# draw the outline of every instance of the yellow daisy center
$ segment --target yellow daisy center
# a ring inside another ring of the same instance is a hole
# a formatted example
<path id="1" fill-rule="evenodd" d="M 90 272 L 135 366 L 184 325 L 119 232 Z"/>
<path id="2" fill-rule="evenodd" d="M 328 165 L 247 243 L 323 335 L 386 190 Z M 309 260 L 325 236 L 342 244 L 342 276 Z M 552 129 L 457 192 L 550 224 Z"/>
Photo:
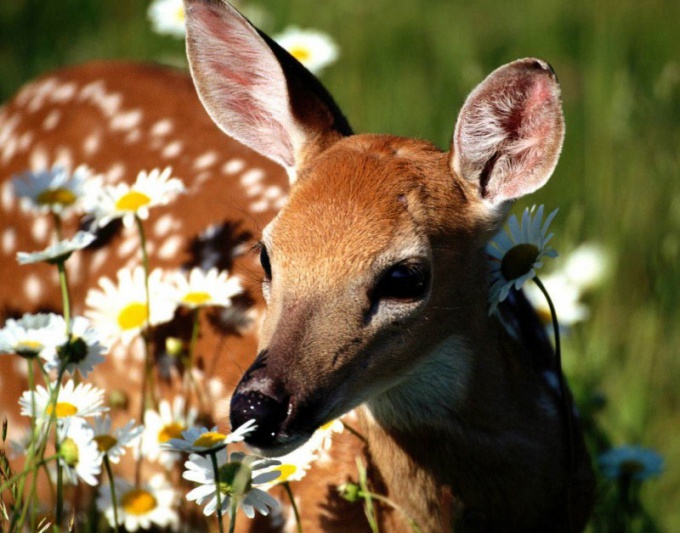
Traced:
<path id="1" fill-rule="evenodd" d="M 176 11 L 175 16 L 177 21 L 181 22 L 185 22 L 185 12 L 183 7 L 179 7 Z"/>
<path id="2" fill-rule="evenodd" d="M 51 405 L 47 405 L 46 414 L 51 417 L 53 413 L 58 418 L 62 418 L 76 415 L 78 412 L 78 408 L 74 405 L 70 403 L 66 402 L 57 402 L 55 408 Z"/>
<path id="3" fill-rule="evenodd" d="M 335 420 L 331 420 L 331 421 L 321 426 L 319 429 L 323 430 L 321 431 L 326 431 L 330 429 L 333 424 L 334 424 Z"/>
<path id="4" fill-rule="evenodd" d="M 67 205 L 72 205 L 76 200 L 76 195 L 70 190 L 63 188 L 57 188 L 55 189 L 46 189 L 37 196 L 37 202 L 41 205 L 52 205 L 56 204 Z"/>
<path id="5" fill-rule="evenodd" d="M 150 197 L 143 193 L 131 189 L 130 191 L 121 196 L 115 203 L 115 208 L 119 211 L 136 211 L 140 208 L 149 204 L 151 200 Z"/>
<path id="6" fill-rule="evenodd" d="M 286 481 L 298 470 L 297 466 L 290 464 L 283 464 L 273 469 L 281 472 L 280 477 L 275 480 L 278 483 L 282 483 Z"/>
<path id="7" fill-rule="evenodd" d="M 148 513 L 157 507 L 157 501 L 153 494 L 146 490 L 140 489 L 133 489 L 122 496 L 120 504 L 127 513 L 135 515 L 143 515 Z"/>
<path id="8" fill-rule="evenodd" d="M 200 306 L 205 304 L 211 300 L 211 296 L 208 292 L 200 291 L 195 291 L 193 292 L 189 292 L 182 297 L 182 302 L 188 305 Z"/>
<path id="9" fill-rule="evenodd" d="M 118 314 L 117 321 L 120 328 L 125 331 L 126 330 L 138 328 L 142 327 L 146 321 L 148 313 L 148 309 L 146 303 L 137 302 L 133 302 L 124 307 Z"/>
<path id="10" fill-rule="evenodd" d="M 193 446 L 202 447 L 208 448 L 222 443 L 227 436 L 218 432 L 206 432 L 193 442 Z"/>
<path id="11" fill-rule="evenodd" d="M 107 452 L 117 444 L 118 440 L 114 437 L 110 435 L 106 434 L 96 435 L 94 439 L 98 446 L 99 451 L 103 453 Z"/>
<path id="12" fill-rule="evenodd" d="M 528 243 L 523 243 L 514 246 L 506 252 L 501 262 L 501 272 L 506 280 L 511 281 L 517 279 L 526 274 L 531 270 L 539 255 L 539 250 L 535 245 Z"/>
<path id="13" fill-rule="evenodd" d="M 292 56 L 300 62 L 303 63 L 311 58 L 311 52 L 309 49 L 302 46 L 294 46 L 288 51 Z"/>
<path id="14" fill-rule="evenodd" d="M 164 425 L 158 433 L 158 442 L 163 443 L 167 442 L 171 439 L 176 438 L 181 438 L 182 432 L 185 428 L 185 426 L 178 422 L 171 422 L 171 423 Z"/>
<path id="15" fill-rule="evenodd" d="M 43 347 L 42 343 L 38 341 L 30 340 L 26 339 L 19 342 L 16 346 L 16 351 L 20 353 L 36 353 L 40 351 Z"/>

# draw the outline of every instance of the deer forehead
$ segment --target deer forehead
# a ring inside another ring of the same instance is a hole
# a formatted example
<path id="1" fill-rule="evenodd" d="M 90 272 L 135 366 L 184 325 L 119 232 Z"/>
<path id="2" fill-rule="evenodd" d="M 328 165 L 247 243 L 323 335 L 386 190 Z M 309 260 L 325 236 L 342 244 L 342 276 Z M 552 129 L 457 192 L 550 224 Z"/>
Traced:
<path id="1" fill-rule="evenodd" d="M 368 270 L 374 265 L 422 253 L 432 227 L 438 225 L 433 221 L 439 203 L 455 203 L 461 200 L 455 193 L 454 179 L 448 169 L 447 155 L 429 143 L 388 136 L 358 135 L 344 139 L 316 158 L 300 172 L 287 204 L 264 234 L 264 241 L 272 254 L 272 260 L 283 270 L 306 270 L 318 274 L 341 276 Z"/>

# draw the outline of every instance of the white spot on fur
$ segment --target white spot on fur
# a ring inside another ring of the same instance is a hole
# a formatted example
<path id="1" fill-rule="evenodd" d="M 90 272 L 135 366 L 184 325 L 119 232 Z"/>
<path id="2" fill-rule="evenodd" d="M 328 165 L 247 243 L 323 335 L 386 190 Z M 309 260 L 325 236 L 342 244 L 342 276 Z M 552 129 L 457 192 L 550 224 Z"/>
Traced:
<path id="1" fill-rule="evenodd" d="M 1 195 L 1 203 L 4 211 L 9 212 L 15 205 L 16 199 L 11 181 L 7 181 L 2 184 Z"/>
<path id="2" fill-rule="evenodd" d="M 32 98 L 26 109 L 31 113 L 34 113 L 43 107 L 47 98 L 54 89 L 57 83 L 55 78 L 48 78 L 37 84 Z"/>
<path id="3" fill-rule="evenodd" d="M 247 196 L 252 197 L 260 195 L 264 190 L 265 189 L 264 185 L 260 182 L 249 185 L 245 188 L 245 192 Z"/>
<path id="4" fill-rule="evenodd" d="M 125 174 L 126 167 L 123 163 L 119 161 L 111 165 L 107 171 L 105 172 L 106 178 L 109 183 L 114 183 L 122 179 Z"/>
<path id="5" fill-rule="evenodd" d="M 275 200 L 281 198 L 284 194 L 283 190 L 278 186 L 274 185 L 268 187 L 264 192 L 264 197 L 270 200 Z"/>
<path id="6" fill-rule="evenodd" d="M 265 174 L 263 170 L 259 169 L 251 169 L 243 174 L 240 179 L 241 184 L 245 187 L 252 185 L 260 181 L 264 178 Z"/>
<path id="7" fill-rule="evenodd" d="M 165 240 L 158 251 L 158 257 L 162 259 L 171 259 L 177 256 L 178 253 L 180 253 L 183 245 L 183 238 L 177 235 L 173 235 Z"/>
<path id="8" fill-rule="evenodd" d="M 82 277 L 83 257 L 83 252 L 79 253 L 75 253 L 70 256 L 68 260 L 65 264 L 68 271 L 69 279 L 74 280 L 80 279 Z"/>
<path id="9" fill-rule="evenodd" d="M 154 222 L 153 226 L 152 231 L 155 237 L 160 238 L 164 237 L 172 230 L 175 225 L 176 221 L 173 214 L 167 213 L 162 215 Z"/>
<path id="10" fill-rule="evenodd" d="M 133 144 L 137 142 L 141 139 L 141 130 L 139 129 L 134 129 L 127 134 L 124 140 L 126 144 Z"/>
<path id="11" fill-rule="evenodd" d="M 45 131 L 51 130 L 55 128 L 61 119 L 62 114 L 60 110 L 54 108 L 48 115 L 44 120 L 42 126 Z"/>
<path id="12" fill-rule="evenodd" d="M 179 155 L 183 147 L 183 143 L 180 141 L 175 141 L 165 146 L 161 153 L 161 156 L 166 159 L 173 158 Z"/>
<path id="13" fill-rule="evenodd" d="M 14 155 L 17 150 L 18 144 L 18 139 L 13 135 L 5 144 L 2 153 L 2 163 L 4 164 L 8 162 Z"/>
<path id="14" fill-rule="evenodd" d="M 156 122 L 150 129 L 150 136 L 163 136 L 167 135 L 173 131 L 174 125 L 172 119 L 166 118 L 168 119 L 162 119 Z"/>
<path id="15" fill-rule="evenodd" d="M 39 244 L 46 243 L 49 237 L 49 233 L 50 227 L 48 221 L 46 217 L 36 217 L 31 225 L 31 233 L 34 240 Z"/>
<path id="16" fill-rule="evenodd" d="M 196 158 L 194 162 L 193 168 L 196 170 L 203 170 L 214 165 L 218 161 L 218 156 L 217 152 L 213 151 L 208 151 Z"/>
<path id="17" fill-rule="evenodd" d="M 74 97 L 76 93 L 77 87 L 75 83 L 67 83 L 62 84 L 58 86 L 52 91 L 51 96 L 52 101 L 58 103 L 65 103 Z"/>
<path id="18" fill-rule="evenodd" d="M 107 263 L 110 256 L 110 248 L 101 248 L 92 254 L 90 264 L 90 271 L 95 272 L 99 271 L 105 263 Z"/>
<path id="19" fill-rule="evenodd" d="M 13 227 L 5 228 L 2 234 L 2 248 L 3 252 L 7 255 L 13 254 L 16 250 L 16 242 L 17 240 L 16 231 Z"/>
<path id="20" fill-rule="evenodd" d="M 92 155 L 99 150 L 101 144 L 102 136 L 100 131 L 95 131 L 86 137 L 85 141 L 83 143 L 83 150 L 86 155 Z"/>
<path id="21" fill-rule="evenodd" d="M 14 114 L 4 120 L 0 124 L 0 145 L 5 144 L 13 134 L 17 127 L 20 122 L 20 118 L 19 114 Z"/>
<path id="22" fill-rule="evenodd" d="M 250 204 L 250 211 L 254 212 L 255 213 L 261 213 L 269 209 L 269 202 L 265 199 L 261 199 L 260 201 L 254 202 Z"/>
<path id="23" fill-rule="evenodd" d="M 139 240 L 131 234 L 127 233 L 125 238 L 120 244 L 117 249 L 117 255 L 122 259 L 127 257 L 134 253 L 138 249 L 139 245 Z"/>
<path id="24" fill-rule="evenodd" d="M 29 273 L 24 281 L 23 289 L 24 295 L 31 303 L 35 303 L 39 302 L 43 294 L 44 290 L 43 284 L 40 278 L 34 273 Z"/>
<path id="25" fill-rule="evenodd" d="M 54 162 L 59 165 L 65 168 L 69 171 L 73 168 L 74 164 L 74 160 L 73 155 L 71 149 L 65 146 L 59 146 L 55 151 L 55 155 Z"/>
<path id="26" fill-rule="evenodd" d="M 124 130 L 130 130 L 138 126 L 142 119 L 143 114 L 141 110 L 136 109 L 123 113 L 119 113 L 114 116 L 111 121 L 110 124 L 111 129 L 115 131 Z"/>
<path id="27" fill-rule="evenodd" d="M 43 170 L 50 167 L 48 154 L 45 148 L 41 145 L 36 145 L 31 151 L 29 155 L 29 164 L 32 170 Z"/>
<path id="28" fill-rule="evenodd" d="M 28 131 L 21 135 L 21 136 L 19 140 L 19 150 L 22 151 L 26 151 L 31 144 L 33 140 L 34 136 L 32 132 Z"/>
<path id="29" fill-rule="evenodd" d="M 231 175 L 235 174 L 239 172 L 245 168 L 245 162 L 241 159 L 233 159 L 228 161 L 223 165 L 221 170 L 224 174 Z"/>

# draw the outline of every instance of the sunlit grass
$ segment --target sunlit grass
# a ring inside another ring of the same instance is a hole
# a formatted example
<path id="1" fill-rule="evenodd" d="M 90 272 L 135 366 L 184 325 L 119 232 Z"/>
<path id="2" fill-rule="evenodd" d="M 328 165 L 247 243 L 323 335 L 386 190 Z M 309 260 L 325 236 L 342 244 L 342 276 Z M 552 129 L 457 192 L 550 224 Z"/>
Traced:
<path id="1" fill-rule="evenodd" d="M 301 27 L 312 26 L 333 35 L 341 50 L 340 60 L 326 71 L 323 78 L 357 131 L 387 132 L 430 139 L 442 147 L 448 146 L 457 112 L 466 94 L 487 72 L 517 57 L 536 55 L 551 61 L 562 83 L 567 132 L 563 155 L 552 181 L 531 200 L 561 208 L 556 224 L 556 248 L 564 250 L 588 239 L 605 244 L 613 255 L 613 277 L 591 297 L 592 318 L 574 329 L 564 341 L 565 364 L 583 403 L 594 393 L 603 394 L 606 402 L 596 417 L 615 443 L 640 442 L 658 449 L 667 459 L 666 473 L 645 488 L 643 498 L 661 528 L 672 530 L 680 520 L 677 495 L 680 491 L 680 348 L 680 269 L 680 61 L 677 32 L 680 4 L 672 0 L 640 2 L 538 0 L 517 2 L 430 0 L 349 0 L 324 4 L 310 0 L 259 2 L 271 12 L 271 33 L 293 23 Z M 0 100 L 4 100 L 25 81 L 53 67 L 100 57 L 146 59 L 183 65 L 182 42 L 152 34 L 146 16 L 146 2 L 135 1 L 66 0 L 58 3 L 30 0 L 0 1 Z"/>

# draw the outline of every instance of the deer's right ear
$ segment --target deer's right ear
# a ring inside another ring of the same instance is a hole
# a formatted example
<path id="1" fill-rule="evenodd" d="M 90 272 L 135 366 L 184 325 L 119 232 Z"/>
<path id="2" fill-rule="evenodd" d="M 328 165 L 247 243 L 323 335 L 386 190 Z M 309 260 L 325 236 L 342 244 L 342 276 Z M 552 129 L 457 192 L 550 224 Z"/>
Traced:
<path id="1" fill-rule="evenodd" d="M 300 167 L 306 158 L 324 149 L 342 136 L 351 134 L 351 128 L 330 95 L 317 79 L 289 54 L 268 37 L 260 32 L 229 4 L 221 0 L 185 0 L 187 31 L 187 53 L 192 76 L 201 101 L 214 122 L 230 136 L 283 166 L 294 182 L 296 168 Z"/>
<path id="2" fill-rule="evenodd" d="M 536 190 L 546 183 L 557 164 L 564 135 L 564 128 L 559 85 L 550 65 L 538 59 L 528 58 L 515 61 L 494 71 L 469 95 L 459 115 L 453 138 L 451 166 L 456 175 L 478 185 L 479 195 L 492 208 Z"/>

